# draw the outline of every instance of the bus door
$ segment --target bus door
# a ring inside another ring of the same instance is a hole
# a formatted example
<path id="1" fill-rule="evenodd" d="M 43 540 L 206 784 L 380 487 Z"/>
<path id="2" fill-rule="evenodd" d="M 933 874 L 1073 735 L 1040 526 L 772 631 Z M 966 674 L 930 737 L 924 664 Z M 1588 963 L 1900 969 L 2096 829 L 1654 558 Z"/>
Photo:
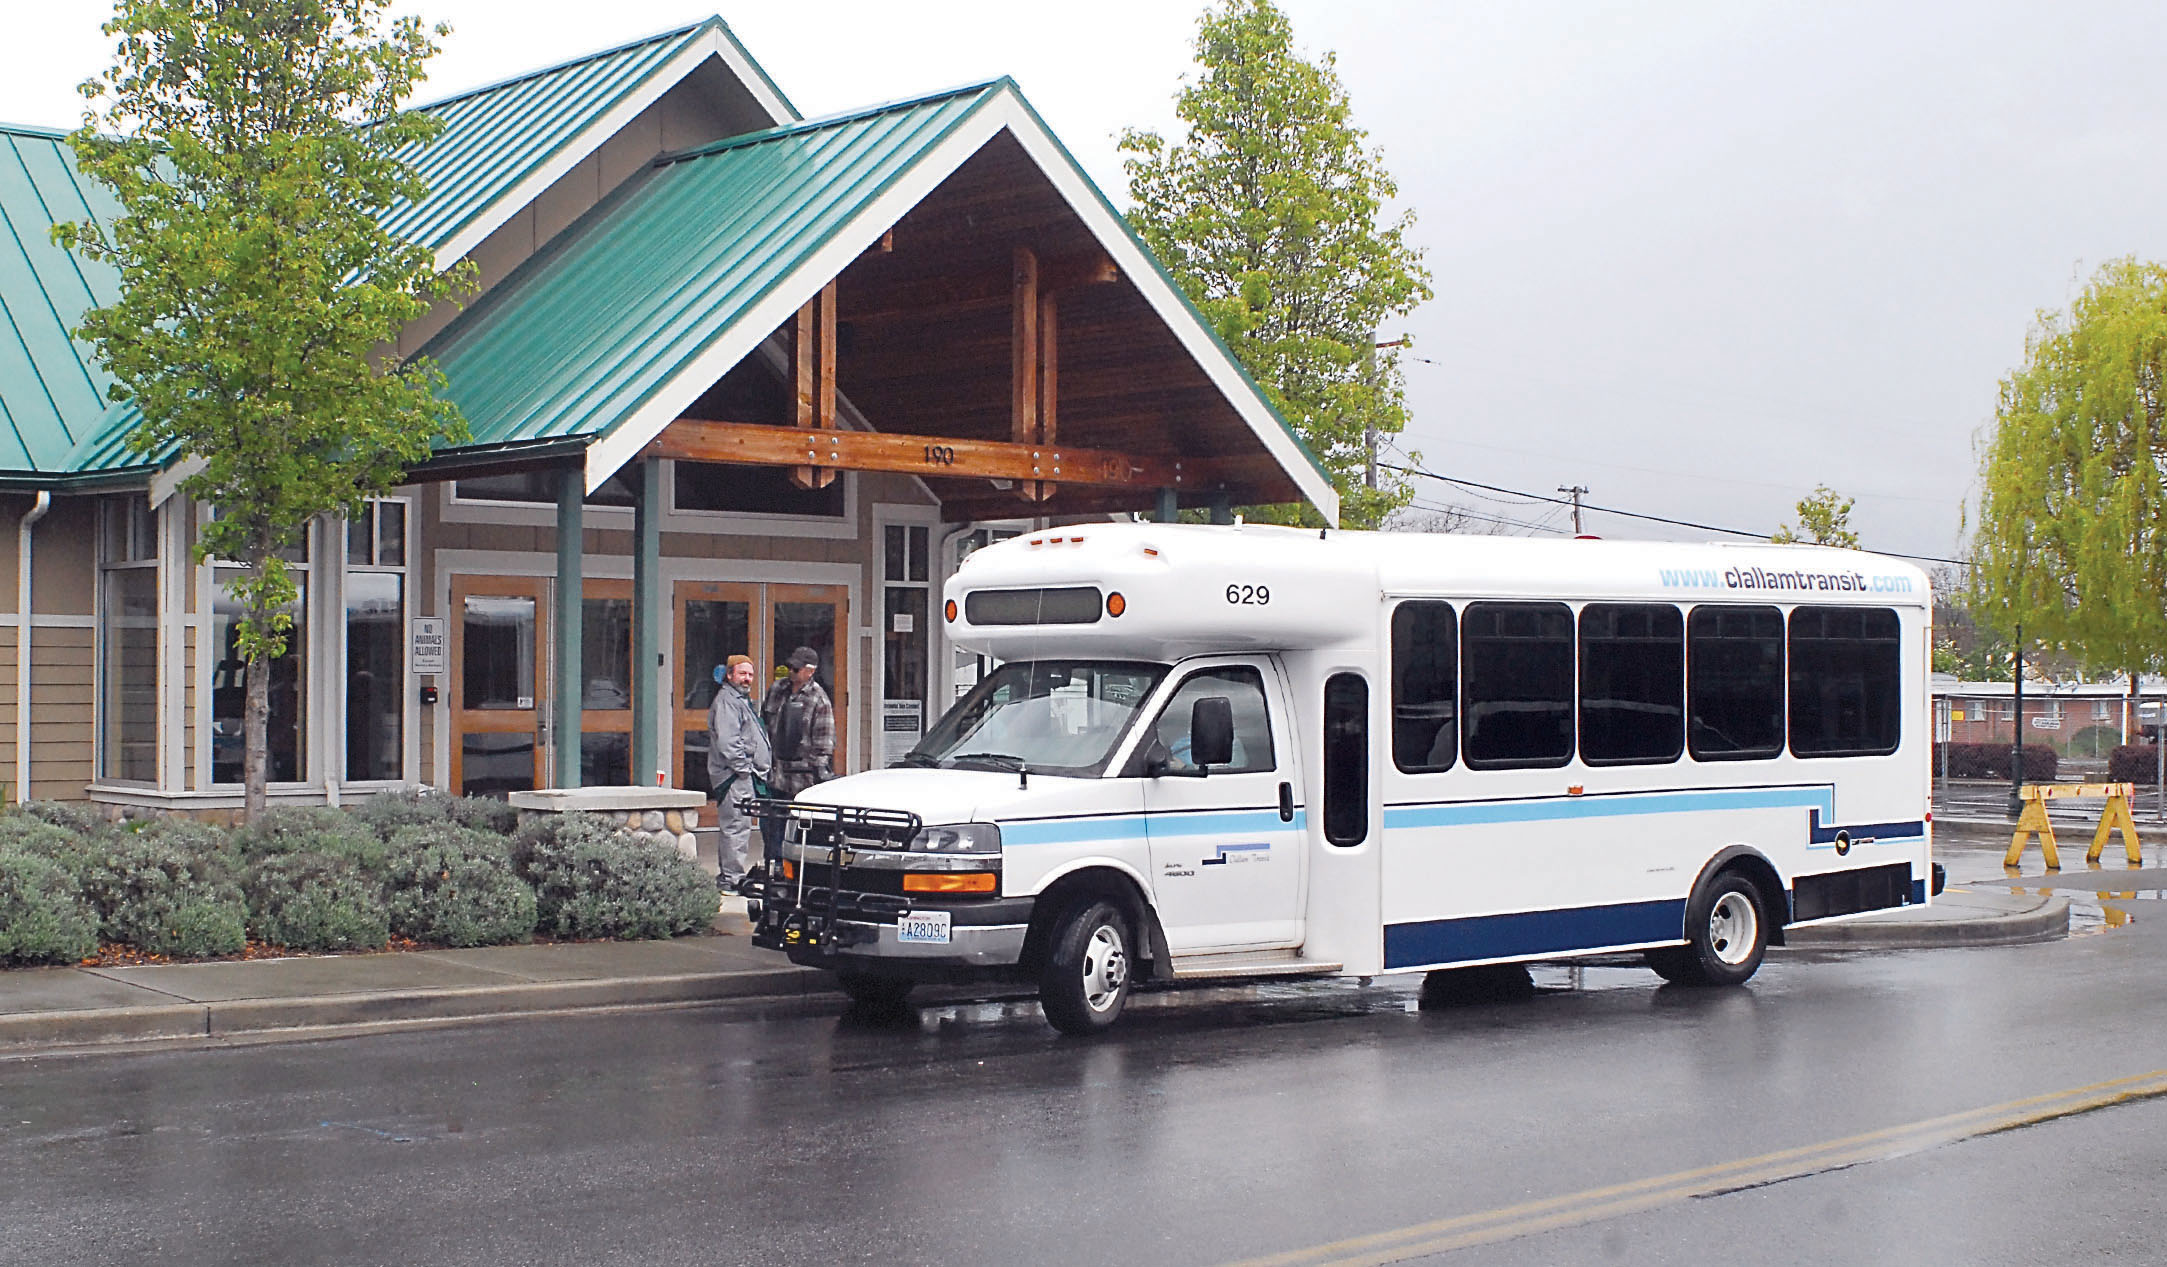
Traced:
<path id="1" fill-rule="evenodd" d="M 1189 668 L 1154 721 L 1152 736 L 1143 746 L 1144 798 L 1155 897 L 1170 949 L 1177 953 L 1298 946 L 1302 856 L 1297 826 L 1299 765 L 1291 744 L 1284 695 L 1275 669 L 1266 661 L 1234 661 Z M 1222 700 L 1232 722 L 1233 742 L 1227 763 L 1199 768 L 1191 733 L 1199 702 Z"/>

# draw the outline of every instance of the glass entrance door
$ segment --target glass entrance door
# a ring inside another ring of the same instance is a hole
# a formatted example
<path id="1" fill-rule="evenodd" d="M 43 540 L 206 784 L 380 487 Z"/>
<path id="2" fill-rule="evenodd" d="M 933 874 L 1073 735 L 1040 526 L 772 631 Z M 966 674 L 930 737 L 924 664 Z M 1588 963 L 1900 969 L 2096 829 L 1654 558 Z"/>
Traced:
<path id="1" fill-rule="evenodd" d="M 543 581 L 539 578 L 453 577 L 451 599 L 453 618 L 451 658 L 455 673 L 450 703 L 452 738 L 450 786 L 463 794 L 498 795 L 537 787 L 540 774 L 538 734 L 544 705 L 541 695 Z"/>
<path id="2" fill-rule="evenodd" d="M 675 727 L 681 788 L 711 791 L 707 776 L 708 710 L 718 688 L 713 671 L 735 653 L 750 655 L 756 666 L 755 699 L 763 701 L 784 661 L 797 646 L 810 646 L 821 659 L 816 676 L 835 706 L 837 739 L 834 767 L 839 774 L 848 766 L 847 702 L 841 684 L 847 682 L 848 601 L 845 587 L 713 582 L 680 582 L 674 592 L 677 662 L 679 669 Z"/>

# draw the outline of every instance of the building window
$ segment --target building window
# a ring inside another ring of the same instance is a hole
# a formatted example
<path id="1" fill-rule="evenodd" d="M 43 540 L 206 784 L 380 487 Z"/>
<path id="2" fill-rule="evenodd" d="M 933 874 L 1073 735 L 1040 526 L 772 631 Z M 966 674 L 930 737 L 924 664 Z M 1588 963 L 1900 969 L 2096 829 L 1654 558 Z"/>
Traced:
<path id="1" fill-rule="evenodd" d="M 1453 766 L 1457 751 L 1456 684 L 1457 637 L 1454 612 L 1449 603 L 1437 601 L 1409 601 L 1394 609 L 1391 628 L 1392 739 L 1395 765 L 1406 773 L 1444 771 Z"/>
<path id="2" fill-rule="evenodd" d="M 1894 752 L 1898 744 L 1901 700 L 1899 621 L 1892 609 L 1821 607 L 1794 608 L 1790 618 L 1789 728 L 1792 753 L 1800 757 L 1876 755 Z"/>
<path id="3" fill-rule="evenodd" d="M 298 590 L 283 653 L 269 663 L 269 715 L 267 731 L 267 781 L 296 783 L 306 777 L 306 746 L 303 722 L 307 707 L 308 593 L 312 552 L 305 547 L 314 529 L 309 530 L 301 548 L 290 552 L 288 567 Z M 246 575 L 246 569 L 224 564 L 214 566 L 209 645 L 215 658 L 211 670 L 212 783 L 237 784 L 244 782 L 246 674 L 238 637 L 243 608 L 229 587 Z"/>
<path id="4" fill-rule="evenodd" d="M 714 512 L 769 516 L 807 516 L 843 519 L 847 511 L 845 488 L 848 475 L 841 474 L 821 489 L 803 489 L 792 479 L 791 468 L 678 461 L 674 465 L 674 507 L 677 511 Z"/>
<path id="5" fill-rule="evenodd" d="M 1571 610 L 1563 603 L 1469 603 L 1462 619 L 1463 727 L 1462 745 L 1468 766 L 1476 768 L 1552 767 L 1570 761 L 1574 743 L 1574 626 Z"/>
<path id="6" fill-rule="evenodd" d="M 409 552 L 408 503 L 401 500 L 372 501 L 360 517 L 347 523 L 344 596 L 346 647 L 346 779 L 350 781 L 395 781 L 404 777 L 405 657 L 407 562 Z"/>
<path id="7" fill-rule="evenodd" d="M 924 730 L 928 700 L 930 563 L 930 528 L 924 525 L 888 524 L 883 528 L 883 698 L 880 747 L 874 758 L 882 766 L 896 763 L 915 746 Z"/>
<path id="8" fill-rule="evenodd" d="M 136 494 L 106 499 L 101 504 L 99 534 L 102 649 L 99 668 L 101 723 L 98 757 L 98 776 L 109 780 L 155 783 L 158 777 L 158 576 L 156 519 L 144 495 Z"/>
<path id="9" fill-rule="evenodd" d="M 452 486 L 455 499 L 468 502 L 492 502 L 528 505 L 557 505 L 560 470 L 544 468 L 513 472 L 507 474 L 457 479 Z M 585 498 L 586 506 L 628 508 L 634 505 L 634 492 L 623 470 L 612 476 Z"/>

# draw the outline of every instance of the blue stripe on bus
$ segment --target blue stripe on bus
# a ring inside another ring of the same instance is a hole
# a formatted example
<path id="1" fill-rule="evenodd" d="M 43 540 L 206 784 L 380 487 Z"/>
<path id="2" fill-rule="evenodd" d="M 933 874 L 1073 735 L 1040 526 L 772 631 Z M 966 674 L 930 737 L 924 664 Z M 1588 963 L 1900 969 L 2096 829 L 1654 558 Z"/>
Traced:
<path id="1" fill-rule="evenodd" d="M 1908 840 L 1922 838 L 1925 834 L 1925 823 L 1923 819 L 1867 824 L 1833 824 L 1823 827 L 1819 810 L 1809 813 L 1809 847 L 1833 847 L 1839 833 L 1845 834 L 1847 842 L 1857 844 L 1894 840 Z"/>
<path id="2" fill-rule="evenodd" d="M 1385 928 L 1384 959 L 1387 970 L 1490 959 L 1503 959 L 1678 940 L 1682 937 L 1685 901 L 1674 899 L 1634 903 L 1391 924 Z"/>
<path id="3" fill-rule="evenodd" d="M 1833 788 L 1821 786 L 1748 789 L 1715 789 L 1518 801 L 1468 802 L 1386 808 L 1383 826 L 1390 829 L 1518 823 L 1657 814 L 1735 810 L 1805 808 L 1833 818 Z"/>
<path id="4" fill-rule="evenodd" d="M 1298 832 L 1306 830 L 1306 811 L 1297 807 L 1292 822 L 1283 822 L 1276 807 L 1266 809 L 1062 819 L 1003 821 L 999 824 L 1004 844 L 1033 845 L 1064 844 L 1127 839 L 1155 835 L 1162 839 L 1181 836 L 1288 830 Z"/>

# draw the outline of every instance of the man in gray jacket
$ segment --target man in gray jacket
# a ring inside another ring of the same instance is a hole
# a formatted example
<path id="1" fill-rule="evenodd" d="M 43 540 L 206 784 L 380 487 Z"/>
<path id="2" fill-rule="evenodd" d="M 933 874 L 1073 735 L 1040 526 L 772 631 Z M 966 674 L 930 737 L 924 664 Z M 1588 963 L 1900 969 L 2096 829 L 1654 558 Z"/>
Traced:
<path id="1" fill-rule="evenodd" d="M 717 800 L 719 888 L 731 893 L 750 867 L 749 844 L 753 821 L 735 802 L 755 792 L 755 782 L 766 778 L 774 762 L 769 735 L 749 694 L 757 674 L 750 657 L 735 655 L 728 657 L 724 681 L 710 706 L 707 769 L 713 796 Z"/>

